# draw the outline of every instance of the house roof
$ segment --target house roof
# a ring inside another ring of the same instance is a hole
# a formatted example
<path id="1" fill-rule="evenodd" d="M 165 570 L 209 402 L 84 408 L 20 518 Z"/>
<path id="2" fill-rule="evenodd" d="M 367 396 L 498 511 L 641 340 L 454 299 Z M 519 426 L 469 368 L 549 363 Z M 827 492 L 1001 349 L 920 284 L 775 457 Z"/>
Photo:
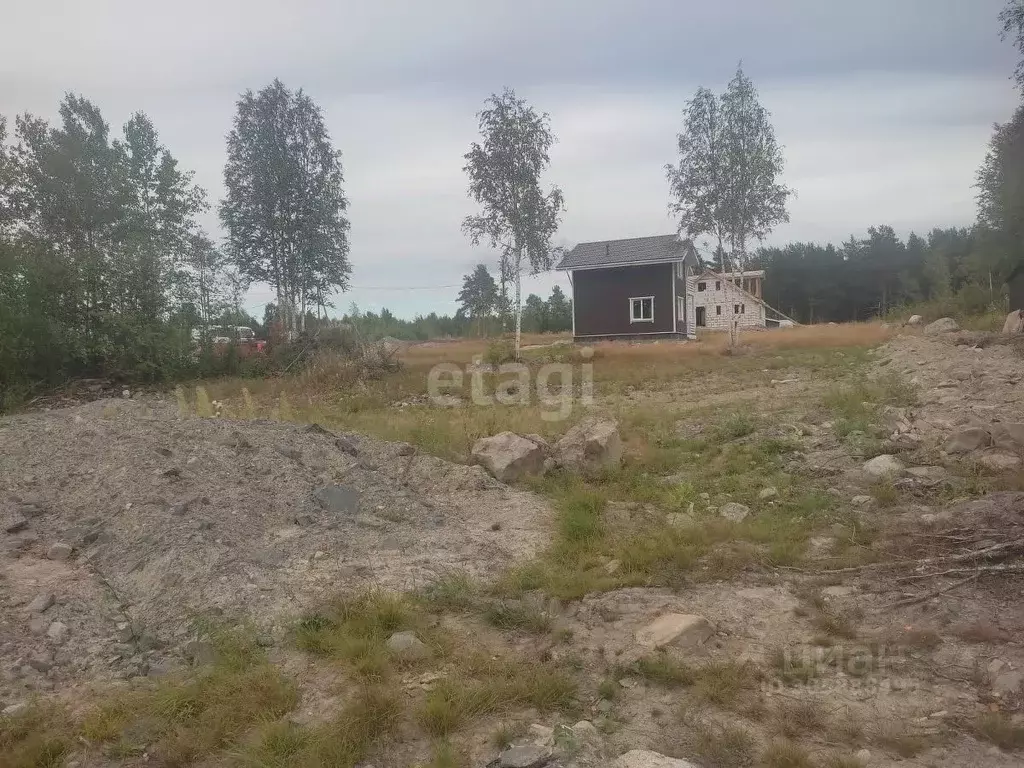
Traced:
<path id="1" fill-rule="evenodd" d="M 625 239 L 579 243 L 563 256 L 556 269 L 565 270 L 609 267 L 651 263 L 680 261 L 694 250 L 691 242 L 682 240 L 674 234 Z"/>

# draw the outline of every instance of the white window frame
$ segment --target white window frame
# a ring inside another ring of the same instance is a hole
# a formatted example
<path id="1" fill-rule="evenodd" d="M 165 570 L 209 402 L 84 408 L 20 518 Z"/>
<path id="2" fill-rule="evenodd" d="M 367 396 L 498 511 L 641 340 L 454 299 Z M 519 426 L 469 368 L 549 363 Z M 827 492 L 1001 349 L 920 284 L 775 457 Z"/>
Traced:
<path id="1" fill-rule="evenodd" d="M 644 296 L 640 297 L 629 297 L 630 317 L 630 323 L 654 323 L 654 296 Z M 635 307 L 639 305 L 642 309 L 643 304 L 637 305 L 633 302 L 640 302 L 650 300 L 651 312 L 651 316 L 648 318 L 636 317 L 635 311 Z"/>

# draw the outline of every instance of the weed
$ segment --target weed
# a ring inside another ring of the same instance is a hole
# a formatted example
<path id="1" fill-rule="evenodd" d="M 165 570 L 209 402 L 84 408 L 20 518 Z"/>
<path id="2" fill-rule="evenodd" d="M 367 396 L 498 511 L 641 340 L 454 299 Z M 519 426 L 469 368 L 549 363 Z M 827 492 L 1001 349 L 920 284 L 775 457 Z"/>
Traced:
<path id="1" fill-rule="evenodd" d="M 526 602 L 518 601 L 496 601 L 489 604 L 483 611 L 484 618 L 488 623 L 497 628 L 505 631 L 514 630 L 526 631 L 535 634 L 548 634 L 552 628 L 552 619 L 546 612 L 537 607 Z"/>
<path id="2" fill-rule="evenodd" d="M 767 768 L 815 768 L 808 752 L 802 747 L 790 741 L 779 741 L 771 744 L 761 753 L 761 764 Z"/>
<path id="3" fill-rule="evenodd" d="M 491 743 L 496 749 L 501 750 L 506 749 L 516 739 L 524 735 L 526 731 L 525 723 L 516 722 L 514 723 L 503 723 L 498 726 L 491 736 Z"/>
<path id="4" fill-rule="evenodd" d="M 778 678 L 786 685 L 805 684 L 819 675 L 818 664 L 807 655 L 782 647 L 776 647 L 769 656 L 769 660 Z"/>
<path id="5" fill-rule="evenodd" d="M 794 739 L 805 734 L 818 732 L 824 729 L 826 724 L 822 708 L 820 703 L 808 700 L 803 701 L 788 701 L 782 704 L 776 712 L 780 733 L 788 739 Z"/>
<path id="6" fill-rule="evenodd" d="M 692 685 L 696 679 L 694 671 L 684 663 L 671 657 L 665 653 L 658 653 L 640 658 L 632 667 L 632 671 L 637 675 L 645 679 L 667 687 L 676 687 Z"/>
<path id="7" fill-rule="evenodd" d="M 453 570 L 446 573 L 438 579 L 419 592 L 418 597 L 425 605 L 434 610 L 451 612 L 471 610 L 475 603 L 478 589 L 468 574 L 462 571 Z"/>
<path id="8" fill-rule="evenodd" d="M 71 748 L 72 742 L 64 726 L 67 714 L 57 707 L 39 704 L 33 704 L 20 713 L 10 716 L 0 716 L 0 765 L 11 768 L 59 768 L 64 765 L 64 757 Z"/>
<path id="9" fill-rule="evenodd" d="M 729 415 L 714 426 L 712 430 L 713 436 L 718 440 L 724 442 L 738 439 L 749 435 L 756 431 L 757 423 L 748 413 L 736 412 Z"/>
<path id="10" fill-rule="evenodd" d="M 897 643 L 901 646 L 923 651 L 930 651 L 935 649 L 941 645 L 942 641 L 941 637 L 935 630 L 926 628 L 922 629 L 916 628 L 909 628 L 900 633 L 897 639 Z"/>
<path id="11" fill-rule="evenodd" d="M 754 687 L 759 676 L 755 667 L 748 662 L 724 661 L 726 662 L 710 662 L 695 671 L 695 690 L 704 700 L 727 709 L 745 691 Z"/>
<path id="12" fill-rule="evenodd" d="M 856 639 L 857 633 L 852 617 L 848 614 L 841 612 L 827 605 L 824 610 L 822 610 L 815 616 L 814 623 L 819 630 L 833 636 L 848 639 Z"/>
<path id="13" fill-rule="evenodd" d="M 871 485 L 869 491 L 871 496 L 878 502 L 879 506 L 885 508 L 893 506 L 899 502 L 900 494 L 894 483 L 891 479 L 880 479 Z"/>
<path id="14" fill-rule="evenodd" d="M 459 768 L 465 764 L 464 760 L 456 751 L 450 741 L 443 739 L 435 745 L 431 761 L 428 763 L 426 768 Z"/>
<path id="15" fill-rule="evenodd" d="M 755 739 L 748 730 L 740 726 L 726 724 L 721 726 L 706 722 L 702 722 L 695 725 L 696 737 L 695 751 L 710 764 L 724 768 L 744 768 L 753 764 L 755 752 Z"/>
<path id="16" fill-rule="evenodd" d="M 615 699 L 619 690 L 619 684 L 613 679 L 607 678 L 602 680 L 597 689 L 598 694 L 602 699 L 611 700 Z"/>

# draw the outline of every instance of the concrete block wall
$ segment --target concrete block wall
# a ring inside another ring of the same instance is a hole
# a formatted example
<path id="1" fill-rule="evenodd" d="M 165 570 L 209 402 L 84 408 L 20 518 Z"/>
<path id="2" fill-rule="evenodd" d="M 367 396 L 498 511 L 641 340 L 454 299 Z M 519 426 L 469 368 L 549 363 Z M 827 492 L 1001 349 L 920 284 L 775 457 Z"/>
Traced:
<path id="1" fill-rule="evenodd" d="M 705 307 L 706 327 L 717 330 L 728 330 L 733 320 L 737 318 L 739 328 L 764 327 L 766 318 L 764 305 L 756 300 L 749 294 L 736 287 L 730 280 L 708 276 L 703 278 L 689 278 L 690 288 L 695 300 L 695 307 Z M 698 290 L 698 283 L 704 283 L 707 288 L 703 291 Z M 741 305 L 741 314 L 735 314 L 735 305 Z M 717 307 L 721 307 L 721 315 L 717 311 Z"/>

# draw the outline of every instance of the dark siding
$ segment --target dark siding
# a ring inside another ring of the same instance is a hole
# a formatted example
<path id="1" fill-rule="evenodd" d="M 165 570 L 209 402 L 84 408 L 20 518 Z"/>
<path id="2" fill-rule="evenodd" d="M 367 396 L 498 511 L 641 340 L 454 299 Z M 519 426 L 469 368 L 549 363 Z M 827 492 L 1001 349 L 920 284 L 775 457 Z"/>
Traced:
<path id="1" fill-rule="evenodd" d="M 1024 268 L 1018 268 L 1015 275 L 1008 281 L 1009 295 L 1009 309 L 1011 312 L 1017 310 L 1024 310 Z"/>
<path id="2" fill-rule="evenodd" d="M 674 332 L 672 284 L 673 263 L 603 269 L 578 270 L 573 272 L 573 292 L 576 336 L 598 336 Z M 629 298 L 654 296 L 654 322 L 630 323 Z"/>

